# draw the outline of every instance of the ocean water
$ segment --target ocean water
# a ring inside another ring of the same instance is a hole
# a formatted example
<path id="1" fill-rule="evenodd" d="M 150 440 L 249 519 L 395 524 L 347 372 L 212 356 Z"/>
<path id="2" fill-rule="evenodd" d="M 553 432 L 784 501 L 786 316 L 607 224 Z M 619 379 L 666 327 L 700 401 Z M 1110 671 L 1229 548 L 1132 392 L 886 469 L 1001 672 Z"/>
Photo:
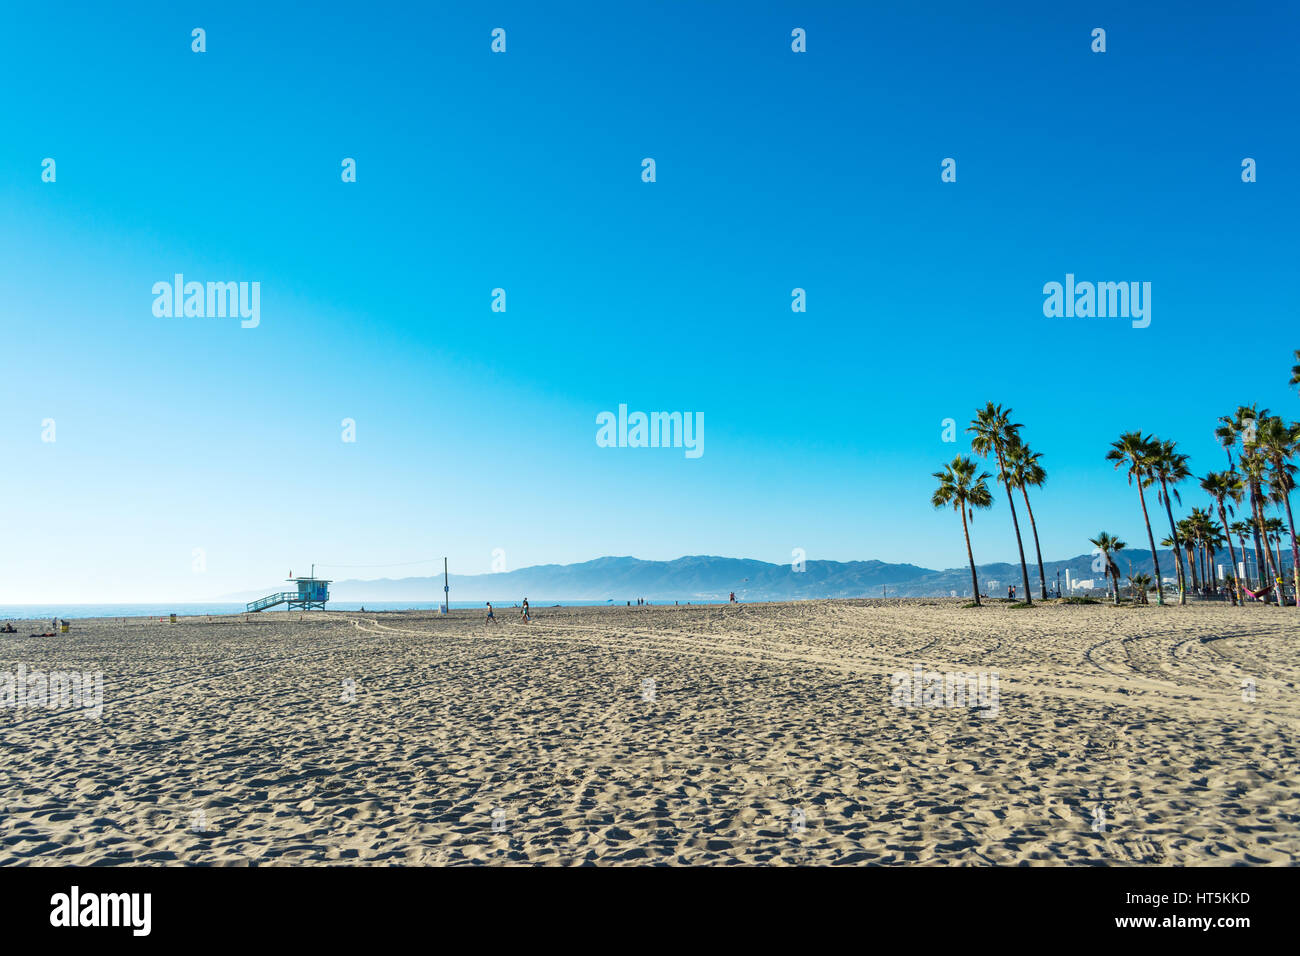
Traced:
<path id="1" fill-rule="evenodd" d="M 22 604 L 0 605 L 0 620 L 21 620 L 48 621 L 56 617 L 69 620 L 91 618 L 120 617 L 165 617 L 172 613 L 183 616 L 242 614 L 247 606 L 241 602 L 138 604 Z M 435 610 L 441 605 L 437 602 L 331 602 L 326 607 L 335 611 L 358 611 L 364 607 L 366 611 Z M 625 602 L 578 600 L 534 600 L 530 599 L 530 607 L 537 609 L 553 606 L 624 606 Z M 451 601 L 451 609 L 485 609 L 485 601 Z M 496 611 L 513 610 L 517 601 L 492 601 Z M 284 605 L 258 613 L 270 615 L 285 611 Z M 651 601 L 651 605 L 671 605 L 671 601 Z M 695 605 L 725 602 L 691 601 Z"/>

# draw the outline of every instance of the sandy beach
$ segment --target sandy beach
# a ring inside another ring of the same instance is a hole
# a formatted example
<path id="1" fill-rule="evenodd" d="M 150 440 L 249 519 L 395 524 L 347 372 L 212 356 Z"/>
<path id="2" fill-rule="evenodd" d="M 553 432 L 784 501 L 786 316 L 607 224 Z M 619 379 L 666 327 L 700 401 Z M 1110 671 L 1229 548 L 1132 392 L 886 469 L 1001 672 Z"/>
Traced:
<path id="1" fill-rule="evenodd" d="M 1297 763 L 1300 614 L 1275 608 L 1065 606 L 961 608 L 959 600 L 888 600 L 693 607 L 536 608 L 530 625 L 505 606 L 491 625 L 480 612 L 274 613 L 244 617 L 78 621 L 60 637 L 0 634 L 0 670 L 102 672 L 102 716 L 75 707 L 10 706 L 0 710 L 6 772 L 0 788 L 0 864 L 905 864 L 1292 865 L 1300 861 L 1300 803 Z M 898 706 L 894 674 L 928 671 L 997 675 L 997 706 Z"/>

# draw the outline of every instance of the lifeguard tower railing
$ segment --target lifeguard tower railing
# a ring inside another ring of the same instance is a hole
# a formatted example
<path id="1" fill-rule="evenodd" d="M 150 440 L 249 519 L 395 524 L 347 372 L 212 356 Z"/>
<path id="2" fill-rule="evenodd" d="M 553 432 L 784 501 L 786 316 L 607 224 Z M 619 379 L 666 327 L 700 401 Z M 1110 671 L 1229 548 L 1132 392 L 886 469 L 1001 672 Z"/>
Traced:
<path id="1" fill-rule="evenodd" d="M 297 600 L 298 592 L 282 592 L 266 596 L 246 605 L 246 612 L 255 612 L 284 603 Z"/>

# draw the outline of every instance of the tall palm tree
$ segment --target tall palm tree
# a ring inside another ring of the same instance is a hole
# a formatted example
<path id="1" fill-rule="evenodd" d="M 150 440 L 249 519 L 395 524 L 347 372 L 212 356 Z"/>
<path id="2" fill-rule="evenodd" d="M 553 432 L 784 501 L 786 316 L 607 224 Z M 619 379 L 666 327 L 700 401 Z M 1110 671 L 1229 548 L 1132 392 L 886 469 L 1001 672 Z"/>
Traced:
<path id="1" fill-rule="evenodd" d="M 1300 453 L 1300 423 L 1294 422 L 1287 426 L 1280 417 L 1273 416 L 1266 420 L 1259 434 L 1261 449 L 1271 468 L 1269 483 L 1273 499 L 1284 508 L 1291 537 L 1291 550 L 1293 562 L 1293 580 L 1296 597 L 1296 606 L 1300 610 L 1300 550 L 1297 546 L 1295 523 L 1289 496 L 1295 485 L 1295 467 L 1289 460 Z"/>
<path id="2" fill-rule="evenodd" d="M 1208 541 L 1211 535 L 1213 526 L 1211 515 L 1203 509 L 1194 507 L 1192 513 L 1186 521 L 1189 535 L 1197 548 L 1199 555 L 1200 568 L 1199 581 L 1207 586 L 1211 577 L 1208 553 Z M 1197 579 L 1197 566 L 1194 560 L 1192 566 L 1193 579 Z"/>
<path id="3" fill-rule="evenodd" d="M 967 518 L 973 519 L 973 509 L 984 509 L 992 506 L 993 500 L 986 482 L 990 476 L 986 471 L 976 474 L 977 466 L 974 460 L 967 456 L 959 456 L 932 475 L 939 480 L 939 486 L 932 495 L 931 502 L 936 509 L 950 505 L 961 513 L 963 528 L 971 573 L 974 604 L 981 606 L 976 568 L 971 547 Z"/>
<path id="4" fill-rule="evenodd" d="M 1247 471 L 1245 459 L 1252 453 L 1258 440 L 1258 424 L 1269 416 L 1269 412 L 1252 404 L 1239 406 L 1233 415 L 1219 418 L 1220 426 L 1214 433 L 1228 454 L 1230 471 L 1235 469 L 1232 459 L 1232 450 L 1240 440 L 1242 448 L 1241 454 L 1243 475 Z M 1258 523 L 1260 511 L 1260 482 L 1252 481 L 1247 473 L 1246 485 L 1253 521 L 1252 538 L 1260 587 L 1266 583 L 1265 566 L 1258 561 L 1261 544 L 1258 532 Z"/>
<path id="5" fill-rule="evenodd" d="M 1245 565 L 1246 557 L 1245 535 L 1251 532 L 1252 528 L 1248 522 L 1243 520 L 1233 522 L 1229 528 L 1230 533 L 1237 535 L 1240 546 L 1243 569 Z M 1242 590 L 1241 596 L 1244 603 L 1244 587 L 1249 581 L 1249 574 L 1242 574 L 1239 583 Z M 1243 484 L 1243 498 L 1245 493 Z"/>
<path id="6" fill-rule="evenodd" d="M 1153 469 L 1155 450 L 1152 436 L 1144 437 L 1139 430 L 1122 434 L 1107 453 L 1106 459 L 1115 462 L 1116 469 L 1128 464 L 1127 474 L 1130 487 L 1136 480 L 1154 566 L 1158 598 L 1158 604 L 1163 605 L 1163 588 L 1156 547 L 1145 499 L 1144 488 L 1150 486 L 1155 480 Z"/>
<path id="7" fill-rule="evenodd" d="M 1154 440 L 1152 452 L 1152 474 L 1159 481 L 1158 502 L 1164 504 L 1171 533 L 1180 593 L 1179 604 L 1185 606 L 1187 598 L 1187 576 L 1184 568 L 1178 531 L 1173 518 L 1170 497 L 1173 484 L 1172 494 L 1181 504 L 1176 485 L 1192 476 L 1187 466 L 1188 455 L 1177 453 L 1176 442 Z"/>
<path id="8" fill-rule="evenodd" d="M 1008 476 L 1013 486 L 1021 490 L 1026 509 L 1030 519 L 1040 577 L 1040 596 L 1045 602 L 1048 598 L 1045 574 L 1036 527 L 1036 523 L 1027 492 L 1028 487 L 1040 488 L 1046 481 L 1046 473 L 1040 462 L 1041 454 L 1033 451 L 1017 437 L 1014 443 L 1008 447 L 1007 458 Z"/>
<path id="9" fill-rule="evenodd" d="M 1194 507 L 1192 516 L 1195 539 L 1197 543 L 1201 565 L 1200 581 L 1203 587 L 1209 587 L 1213 576 L 1213 570 L 1211 566 L 1210 542 L 1213 535 L 1214 524 L 1212 515 L 1207 511 Z"/>
<path id="10" fill-rule="evenodd" d="M 1199 589 L 1197 566 L 1194 555 L 1197 544 L 1197 536 L 1198 530 L 1191 518 L 1184 518 L 1177 522 L 1177 528 L 1179 540 L 1176 545 L 1171 535 L 1164 540 L 1160 546 L 1174 548 L 1180 546 L 1187 560 L 1187 565 L 1190 570 L 1191 586 L 1194 591 Z"/>
<path id="11" fill-rule="evenodd" d="M 990 401 L 984 408 L 979 410 L 966 431 L 974 433 L 971 443 L 972 451 L 986 459 L 992 453 L 998 462 L 997 480 L 1003 484 L 1006 490 L 1019 552 L 1025 603 L 1032 604 L 1032 599 L 1023 547 L 1006 460 L 1006 454 L 1009 447 L 1018 436 L 1021 425 L 1010 421 L 1011 409 L 1004 409 Z"/>
<path id="12" fill-rule="evenodd" d="M 1215 596 L 1219 595 L 1218 575 L 1214 572 L 1217 559 L 1217 551 L 1223 547 L 1226 539 L 1222 528 L 1211 521 L 1208 526 L 1205 540 L 1210 578 L 1213 583 L 1213 588 Z"/>
<path id="13" fill-rule="evenodd" d="M 1259 451 L 1258 441 L 1244 444 L 1240 460 L 1241 471 L 1248 490 L 1252 514 L 1251 526 L 1261 587 L 1272 581 L 1276 581 L 1278 576 L 1273 564 L 1272 553 L 1265 542 L 1263 549 L 1265 561 L 1260 562 L 1261 539 L 1264 527 L 1264 492 L 1268 479 L 1268 462 Z M 1265 595 L 1266 604 L 1271 599 Z"/>
<path id="14" fill-rule="evenodd" d="M 1106 561 L 1106 573 L 1114 580 L 1114 604 L 1119 605 L 1120 575 L 1119 569 L 1114 560 L 1113 555 L 1126 547 L 1125 542 L 1103 531 L 1098 533 L 1097 538 L 1088 539 L 1104 557 Z"/>

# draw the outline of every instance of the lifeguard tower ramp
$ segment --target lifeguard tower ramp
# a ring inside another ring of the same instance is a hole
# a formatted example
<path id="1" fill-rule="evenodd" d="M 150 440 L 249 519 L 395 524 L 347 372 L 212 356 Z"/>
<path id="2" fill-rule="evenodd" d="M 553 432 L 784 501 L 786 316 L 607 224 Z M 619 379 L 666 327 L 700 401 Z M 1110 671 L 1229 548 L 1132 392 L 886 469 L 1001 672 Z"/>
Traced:
<path id="1" fill-rule="evenodd" d="M 311 577 L 292 577 L 286 580 L 297 584 L 297 590 L 274 593 L 246 604 L 246 612 L 257 612 L 283 604 L 287 604 L 287 610 L 324 610 L 329 597 L 328 586 L 333 581 Z"/>

